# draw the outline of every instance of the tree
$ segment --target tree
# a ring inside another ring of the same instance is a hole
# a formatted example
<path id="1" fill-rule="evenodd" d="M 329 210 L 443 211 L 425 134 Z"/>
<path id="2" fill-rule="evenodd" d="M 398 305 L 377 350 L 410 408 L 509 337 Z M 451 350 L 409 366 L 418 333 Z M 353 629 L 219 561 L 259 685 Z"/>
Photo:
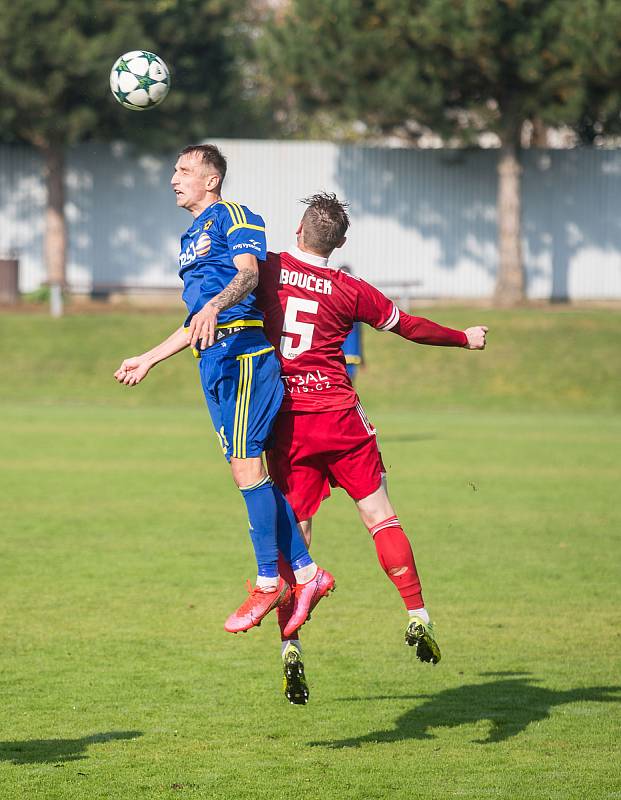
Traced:
<path id="1" fill-rule="evenodd" d="M 590 104 L 589 77 L 602 95 L 598 119 L 618 113 L 608 96 L 615 81 L 603 66 L 595 76 L 589 59 L 597 43 L 606 38 L 608 56 L 615 51 L 617 64 L 621 15 L 612 0 L 493 0 L 372 0 L 362 3 L 339 0 L 329 4 L 320 0 L 292 0 L 288 10 L 268 22 L 258 52 L 266 74 L 277 85 L 281 116 L 292 135 L 330 129 L 342 137 L 351 136 L 356 122 L 365 122 L 367 135 L 399 134 L 413 144 L 425 125 L 452 144 L 471 145 L 482 132 L 495 132 L 500 143 L 498 163 L 498 221 L 499 267 L 495 295 L 498 305 L 513 305 L 524 300 L 525 286 L 520 233 L 520 137 L 525 120 L 554 124 L 577 124 L 587 118 Z"/>
<path id="2" fill-rule="evenodd" d="M 236 31 L 236 13 L 224 0 L 133 0 L 132 4 L 113 0 L 0 0 L 0 50 L 4 57 L 0 70 L 0 137 L 5 141 L 21 141 L 33 145 L 43 155 L 47 188 L 47 202 L 44 252 L 49 284 L 59 313 L 61 292 L 66 283 L 67 230 L 64 213 L 64 160 L 66 147 L 90 139 L 129 139 L 151 147 L 170 147 L 174 143 L 187 144 L 190 139 L 251 129 L 253 119 L 251 103 L 237 107 L 230 101 L 242 85 L 236 69 L 241 36 Z M 109 71 L 118 54 L 140 47 L 159 53 L 173 70 L 173 90 L 162 106 L 145 114 L 128 111 L 114 101 L 108 87 Z"/>
<path id="3" fill-rule="evenodd" d="M 586 144 L 603 144 L 611 137 L 618 137 L 621 132 L 621 5 L 615 0 L 586 0 L 581 8 L 579 24 L 574 26 L 572 45 L 582 72 L 585 86 L 582 105 L 578 119 L 573 125 L 580 140 Z"/>

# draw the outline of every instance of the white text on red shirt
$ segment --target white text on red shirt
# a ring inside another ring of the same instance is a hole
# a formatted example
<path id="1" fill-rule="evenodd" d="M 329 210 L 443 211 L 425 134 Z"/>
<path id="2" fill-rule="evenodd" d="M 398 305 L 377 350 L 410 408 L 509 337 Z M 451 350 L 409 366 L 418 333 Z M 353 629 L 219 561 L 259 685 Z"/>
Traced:
<path id="1" fill-rule="evenodd" d="M 324 278 L 319 278 L 313 275 L 291 270 L 285 268 L 281 268 L 280 273 L 280 284 L 294 286 L 314 292 L 328 295 L 332 294 L 332 281 Z"/>
<path id="2" fill-rule="evenodd" d="M 307 372 L 306 374 L 286 375 L 281 376 L 285 386 L 285 391 L 291 394 L 313 392 L 326 390 L 332 388 L 328 378 L 322 374 L 320 370 L 312 372 Z"/>

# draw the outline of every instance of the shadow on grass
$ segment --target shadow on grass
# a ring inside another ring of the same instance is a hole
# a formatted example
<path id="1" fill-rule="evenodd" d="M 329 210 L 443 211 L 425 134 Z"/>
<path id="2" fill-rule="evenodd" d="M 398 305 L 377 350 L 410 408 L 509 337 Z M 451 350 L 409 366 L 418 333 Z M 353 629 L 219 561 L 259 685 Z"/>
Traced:
<path id="1" fill-rule="evenodd" d="M 547 719 L 552 708 L 560 705 L 582 702 L 621 702 L 621 686 L 603 686 L 574 689 L 564 691 L 547 689 L 537 685 L 537 679 L 526 677 L 509 677 L 503 673 L 502 679 L 478 684 L 471 684 L 441 691 L 434 695 L 380 696 L 341 698 L 342 702 L 414 699 L 418 701 L 415 706 L 397 718 L 392 729 L 375 731 L 364 735 L 347 739 L 309 742 L 310 746 L 324 746 L 334 748 L 354 747 L 364 743 L 385 743 L 411 739 L 435 739 L 430 729 L 441 727 L 451 728 L 488 720 L 491 726 L 487 738 L 471 740 L 477 744 L 496 744 L 522 733 L 529 724 Z"/>
<path id="2" fill-rule="evenodd" d="M 81 760 L 86 757 L 86 750 L 89 745 L 104 743 L 117 740 L 130 740 L 143 736 L 141 731 L 113 731 L 105 733 L 99 733 L 77 739 L 51 739 L 41 740 L 7 741 L 0 742 L 0 761 L 9 761 L 15 764 L 51 763 L 58 763 Z"/>

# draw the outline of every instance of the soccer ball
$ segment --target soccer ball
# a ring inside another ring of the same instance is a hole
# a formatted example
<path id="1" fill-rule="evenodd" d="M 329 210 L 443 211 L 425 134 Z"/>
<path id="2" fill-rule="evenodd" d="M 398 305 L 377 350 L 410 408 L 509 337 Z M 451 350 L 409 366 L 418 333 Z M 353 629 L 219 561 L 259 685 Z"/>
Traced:
<path id="1" fill-rule="evenodd" d="M 126 108 L 137 111 L 147 110 L 156 106 L 164 100 L 170 88 L 170 74 L 167 66 L 163 60 L 155 54 L 147 51 L 137 50 L 128 52 L 119 57 L 113 66 L 110 75 L 110 88 L 117 101 Z"/>

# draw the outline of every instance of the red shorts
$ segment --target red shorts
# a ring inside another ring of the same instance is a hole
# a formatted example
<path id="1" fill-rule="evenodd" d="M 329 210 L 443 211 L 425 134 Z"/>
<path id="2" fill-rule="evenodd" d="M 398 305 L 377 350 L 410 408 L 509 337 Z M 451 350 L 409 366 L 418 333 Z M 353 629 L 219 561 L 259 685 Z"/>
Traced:
<path id="1" fill-rule="evenodd" d="M 278 415 L 273 432 L 273 446 L 267 453 L 269 471 L 272 478 L 288 499 L 298 520 L 309 519 L 316 513 L 323 499 L 330 497 L 330 486 L 343 488 L 354 500 L 359 500 L 371 494 L 379 488 L 384 470 L 377 444 L 375 431 L 359 403 L 352 408 L 335 411 L 317 412 L 286 412 Z"/>

